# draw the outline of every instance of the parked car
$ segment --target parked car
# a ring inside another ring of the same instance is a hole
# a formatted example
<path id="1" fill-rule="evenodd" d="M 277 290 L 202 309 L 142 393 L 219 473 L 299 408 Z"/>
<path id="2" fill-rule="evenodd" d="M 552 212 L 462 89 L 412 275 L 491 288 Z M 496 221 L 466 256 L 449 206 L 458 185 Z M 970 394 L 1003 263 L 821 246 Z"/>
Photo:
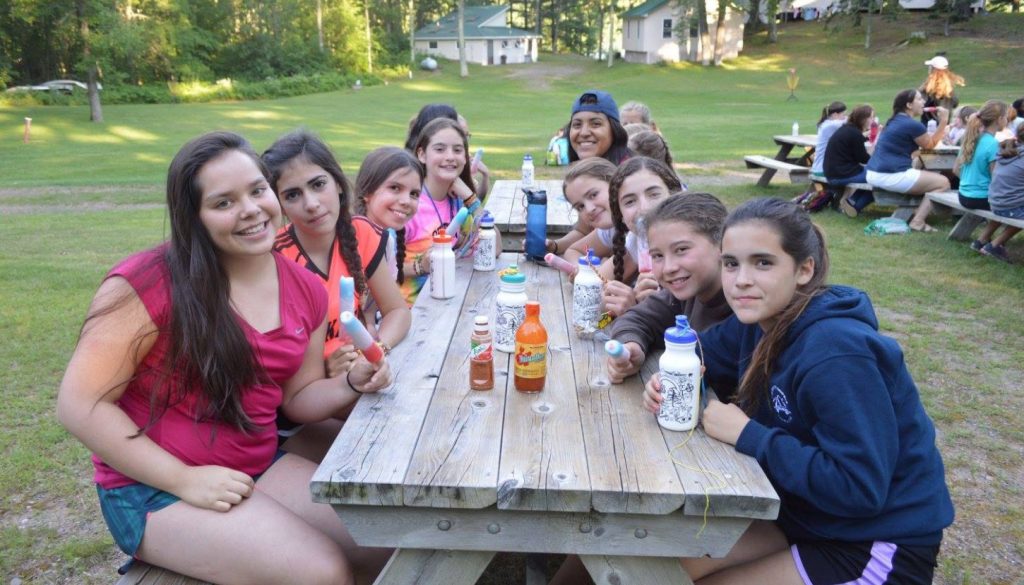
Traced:
<path id="1" fill-rule="evenodd" d="M 87 91 L 88 87 L 85 83 L 75 80 L 61 79 L 63 80 L 52 80 L 36 85 L 10 87 L 5 92 L 32 91 L 55 91 L 65 93 L 72 93 L 76 90 Z M 97 83 L 97 89 L 102 91 L 102 84 Z"/>

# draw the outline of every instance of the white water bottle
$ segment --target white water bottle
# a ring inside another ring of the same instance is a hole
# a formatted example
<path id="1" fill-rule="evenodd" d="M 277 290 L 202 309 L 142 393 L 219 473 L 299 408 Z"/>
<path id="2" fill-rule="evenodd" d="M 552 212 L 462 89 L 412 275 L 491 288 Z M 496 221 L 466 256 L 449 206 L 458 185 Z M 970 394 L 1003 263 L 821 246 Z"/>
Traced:
<path id="1" fill-rule="evenodd" d="M 695 332 L 690 328 L 687 317 L 683 315 L 676 315 L 676 326 L 667 329 L 664 336 L 666 350 L 659 359 L 661 391 L 663 399 L 657 417 L 659 425 L 666 429 L 674 431 L 689 431 L 696 426 L 699 414 L 701 378 L 701 362 L 695 351 L 697 339 Z"/>
<path id="2" fill-rule="evenodd" d="M 588 255 L 578 258 L 578 269 L 573 284 L 573 327 L 578 337 L 585 339 L 592 338 L 597 330 L 600 319 L 602 294 L 602 283 L 594 268 L 600 264 L 600 258 L 595 256 L 592 251 L 588 249 Z"/>
<path id="3" fill-rule="evenodd" d="M 529 153 L 523 156 L 522 172 L 521 187 L 525 189 L 534 187 L 534 168 L 532 156 Z"/>
<path id="4" fill-rule="evenodd" d="M 493 271 L 496 267 L 496 235 L 494 229 L 494 219 L 490 212 L 485 211 L 480 220 L 479 227 L 478 243 L 473 258 L 473 269 L 476 271 Z"/>
<path id="5" fill-rule="evenodd" d="M 430 293 L 433 298 L 442 299 L 447 299 L 455 296 L 455 257 L 452 248 L 453 238 L 442 229 L 432 239 L 433 243 L 430 253 L 430 269 L 429 273 Z"/>
<path id="6" fill-rule="evenodd" d="M 931 135 L 935 133 L 937 129 L 937 123 L 935 119 L 930 119 L 927 123 L 926 129 L 928 134 Z"/>
<path id="7" fill-rule="evenodd" d="M 525 319 L 525 308 L 528 298 L 525 291 L 525 274 L 521 273 L 516 266 L 512 265 L 499 273 L 500 288 L 498 294 L 495 298 L 496 313 L 494 331 L 494 348 L 502 352 L 515 353 L 515 336 L 516 332 Z"/>
<path id="8" fill-rule="evenodd" d="M 799 126 L 798 122 L 794 121 L 792 125 L 792 136 L 798 136 L 799 134 Z"/>

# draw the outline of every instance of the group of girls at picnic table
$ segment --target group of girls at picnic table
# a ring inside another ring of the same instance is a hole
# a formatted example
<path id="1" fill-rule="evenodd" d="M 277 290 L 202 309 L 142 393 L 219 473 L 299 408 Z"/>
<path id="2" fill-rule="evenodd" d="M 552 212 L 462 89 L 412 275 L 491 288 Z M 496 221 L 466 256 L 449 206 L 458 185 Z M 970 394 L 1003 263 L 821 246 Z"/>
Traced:
<path id="1" fill-rule="evenodd" d="M 405 338 L 411 323 L 410 305 L 429 271 L 423 254 L 430 239 L 465 207 L 470 213 L 452 245 L 461 251 L 472 249 L 484 191 L 478 190 L 469 153 L 467 133 L 453 109 L 431 107 L 411 122 L 408 148 L 384 147 L 367 154 L 352 188 L 327 145 L 305 130 L 286 134 L 258 155 L 244 138 L 229 132 L 208 133 L 185 144 L 171 162 L 167 175 L 168 242 L 124 259 L 107 273 L 92 302 L 58 395 L 58 414 L 63 424 L 92 451 L 100 508 L 117 545 L 131 557 L 216 583 L 365 583 L 381 570 L 391 550 L 357 547 L 330 506 L 312 503 L 307 486 L 319 459 L 358 396 L 390 387 L 388 359 L 372 364 L 355 348 L 340 324 L 339 277 L 354 279 L 355 311 L 386 353 Z M 754 522 L 725 559 L 682 559 L 683 566 L 698 583 L 930 583 L 943 534 L 954 517 L 934 432 L 897 343 L 881 334 L 868 295 L 854 288 L 827 284 L 829 258 L 824 235 L 797 204 L 774 199 L 753 199 L 729 212 L 713 194 L 687 192 L 671 165 L 633 151 L 612 95 L 589 89 L 574 101 L 566 131 L 572 163 L 563 190 L 581 218 L 574 234 L 548 242 L 549 251 L 575 260 L 589 248 L 608 258 L 601 265 L 605 308 L 616 317 L 607 333 L 631 350 L 626 358 L 609 358 L 605 366 L 613 383 L 635 376 L 677 314 L 686 314 L 700 335 L 706 378 L 722 400 L 711 400 L 702 417 L 705 433 L 756 459 L 782 498 L 777 522 Z M 661 399 L 656 375 L 636 399 L 655 412 Z M 554 579 L 565 583 L 584 579 L 578 559 L 569 558 Z"/>
<path id="2" fill-rule="evenodd" d="M 920 195 L 951 189 L 950 178 L 938 172 L 915 168 L 913 156 L 918 149 L 933 149 L 942 145 L 960 147 L 952 173 L 959 179 L 958 196 L 960 205 L 967 209 L 991 211 L 996 215 L 1012 219 L 1024 218 L 1024 161 L 1019 148 L 1024 141 L 1024 97 L 1009 103 L 991 99 L 978 108 L 964 106 L 951 110 L 958 102 L 952 91 L 953 84 L 948 71 L 948 62 L 943 56 L 928 60 L 930 75 L 921 88 L 901 91 L 894 98 L 891 117 L 885 123 L 875 141 L 870 141 L 876 121 L 875 110 L 869 105 L 859 105 L 848 113 L 844 102 L 833 102 L 824 108 L 817 129 L 817 145 L 811 171 L 834 188 L 867 182 L 874 188 L 911 195 Z M 982 254 L 1010 262 L 1005 245 L 1020 229 L 990 220 L 970 246 Z M 841 195 L 839 206 L 846 215 L 855 217 L 874 200 L 870 192 L 849 187 Z M 923 232 L 937 231 L 926 222 L 934 206 L 925 196 L 909 222 L 911 230 Z M 943 91 L 938 98 L 930 92 Z M 935 123 L 930 129 L 924 122 Z"/>

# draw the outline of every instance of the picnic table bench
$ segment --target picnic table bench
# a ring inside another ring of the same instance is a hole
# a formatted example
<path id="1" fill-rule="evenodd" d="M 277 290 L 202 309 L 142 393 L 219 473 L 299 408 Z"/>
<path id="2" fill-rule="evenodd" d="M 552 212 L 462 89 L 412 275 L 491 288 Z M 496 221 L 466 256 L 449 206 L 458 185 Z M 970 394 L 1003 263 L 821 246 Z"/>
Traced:
<path id="1" fill-rule="evenodd" d="M 996 221 L 1009 226 L 1024 229 L 1024 220 L 1008 218 L 997 215 L 990 211 L 969 209 L 960 205 L 957 191 L 927 192 L 927 197 L 935 203 L 963 213 L 960 219 L 953 227 L 947 237 L 952 240 L 963 241 L 969 240 L 974 229 L 986 220 Z"/>
<path id="2" fill-rule="evenodd" d="M 792 183 L 807 183 L 809 179 L 809 172 L 812 163 L 817 142 L 817 134 L 804 134 L 802 135 L 774 135 L 773 140 L 780 147 L 774 158 L 758 155 L 748 155 L 744 157 L 747 168 L 764 168 L 764 171 L 756 184 L 761 187 L 767 187 L 776 172 L 781 170 L 788 172 Z M 792 157 L 790 155 L 793 149 L 798 146 L 803 147 L 804 151 L 800 156 Z"/>
<path id="3" fill-rule="evenodd" d="M 657 368 L 657 355 L 649 358 L 641 374 L 615 386 L 603 381 L 603 347 L 597 341 L 577 338 L 571 325 L 572 286 L 561 272 L 524 261 L 520 255 L 503 254 L 498 267 L 518 262 L 527 277 L 527 295 L 541 303 L 541 319 L 548 332 L 547 380 L 543 393 L 525 394 L 513 389 L 513 355 L 494 351 L 495 383 L 493 391 L 470 391 L 468 343 L 475 315 L 493 315 L 498 276 L 493 272 L 474 272 L 467 261 L 457 263 L 456 297 L 441 301 L 422 293 L 413 307 L 413 327 L 407 339 L 389 354 L 395 384 L 379 393 L 362 396 L 312 479 L 310 487 L 315 501 L 332 504 L 357 544 L 397 548 L 377 583 L 474 583 L 496 552 L 577 554 L 598 583 L 691 583 L 677 561 L 677 557 L 725 556 L 753 520 L 776 518 L 780 499 L 755 460 L 708 436 L 699 427 L 690 434 L 663 430 L 641 404 L 642 385 Z"/>
<path id="4" fill-rule="evenodd" d="M 876 204 L 894 207 L 894 211 L 891 216 L 908 222 L 912 217 L 923 196 L 919 195 L 911 195 L 889 191 L 877 188 L 867 183 L 851 183 L 843 187 L 843 189 L 871 191 Z M 826 178 L 812 176 L 810 181 L 827 187 L 828 183 Z"/>
<path id="5" fill-rule="evenodd" d="M 208 582 L 195 579 L 158 567 L 152 566 L 144 562 L 136 560 L 128 571 L 116 581 L 116 585 L 214 585 Z"/>

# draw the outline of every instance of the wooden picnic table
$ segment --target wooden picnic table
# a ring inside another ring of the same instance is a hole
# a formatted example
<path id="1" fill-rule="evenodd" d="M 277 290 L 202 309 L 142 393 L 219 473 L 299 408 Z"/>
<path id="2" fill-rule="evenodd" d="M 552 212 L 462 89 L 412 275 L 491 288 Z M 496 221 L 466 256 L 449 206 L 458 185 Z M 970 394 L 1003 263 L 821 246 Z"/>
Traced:
<path id="1" fill-rule="evenodd" d="M 954 166 L 957 157 L 961 147 L 941 144 L 931 149 L 921 149 L 918 153 L 918 157 L 921 162 L 922 169 L 939 172 L 951 172 Z"/>
<path id="2" fill-rule="evenodd" d="M 488 391 L 469 390 L 469 339 L 475 314 L 493 315 L 497 283 L 496 272 L 474 272 L 469 261 L 458 262 L 456 297 L 441 301 L 422 293 L 413 308 L 413 326 L 407 339 L 389 354 L 395 384 L 383 392 L 362 396 L 310 483 L 314 501 L 332 504 L 357 544 L 397 549 L 377 583 L 474 583 L 497 551 L 578 554 L 598 583 L 690 583 L 677 561 L 677 557 L 725 556 L 753 519 L 776 519 L 780 499 L 755 460 L 697 430 L 689 434 L 662 430 L 641 404 L 642 384 L 657 367 L 653 356 L 641 374 L 614 386 L 603 375 L 603 350 L 597 341 L 577 339 L 571 327 L 572 287 L 561 272 L 524 261 L 521 255 L 503 254 L 498 269 L 518 261 L 527 276 L 527 296 L 541 302 L 541 317 L 549 335 L 548 376 L 543 393 L 523 394 L 513 388 L 511 355 L 495 351 L 495 389 Z"/>
<path id="3" fill-rule="evenodd" d="M 486 200 L 485 208 L 495 217 L 495 227 L 502 233 L 503 249 L 510 250 L 521 250 L 526 228 L 526 199 L 519 180 L 497 180 Z M 544 189 L 547 193 L 547 233 L 556 237 L 566 234 L 574 227 L 577 217 L 570 204 L 564 197 L 561 180 L 536 180 L 534 189 Z"/>
<path id="4" fill-rule="evenodd" d="M 748 168 L 764 168 L 763 172 L 756 185 L 766 188 L 778 170 L 785 170 L 789 172 L 791 181 L 795 183 L 805 182 L 809 181 L 809 170 L 813 162 L 814 153 L 817 143 L 817 134 L 802 134 L 800 135 L 774 135 L 773 140 L 780 148 L 773 159 L 758 155 L 749 155 L 744 158 Z M 799 156 L 791 156 L 793 149 L 799 146 L 805 149 Z"/>

